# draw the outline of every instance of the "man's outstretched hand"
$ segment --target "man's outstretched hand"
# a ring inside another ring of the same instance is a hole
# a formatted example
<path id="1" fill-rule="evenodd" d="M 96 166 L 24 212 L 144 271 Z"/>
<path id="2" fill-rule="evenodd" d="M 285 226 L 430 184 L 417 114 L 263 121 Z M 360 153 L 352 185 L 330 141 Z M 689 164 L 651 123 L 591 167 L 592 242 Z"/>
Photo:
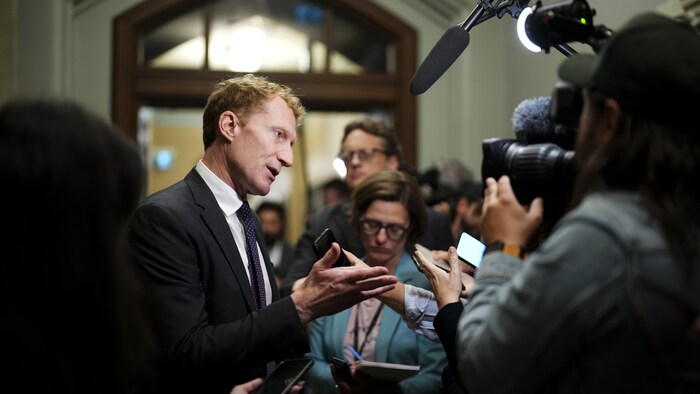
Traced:
<path id="1" fill-rule="evenodd" d="M 331 268 L 333 264 L 341 252 L 340 246 L 335 242 L 330 250 L 319 260 L 314 265 L 310 273 L 297 289 L 291 295 L 302 323 L 306 323 L 318 317 L 335 314 L 364 300 L 378 295 L 393 289 L 397 282 L 397 277 L 388 274 L 386 267 L 345 267 Z M 350 258 L 352 264 L 354 259 Z"/>

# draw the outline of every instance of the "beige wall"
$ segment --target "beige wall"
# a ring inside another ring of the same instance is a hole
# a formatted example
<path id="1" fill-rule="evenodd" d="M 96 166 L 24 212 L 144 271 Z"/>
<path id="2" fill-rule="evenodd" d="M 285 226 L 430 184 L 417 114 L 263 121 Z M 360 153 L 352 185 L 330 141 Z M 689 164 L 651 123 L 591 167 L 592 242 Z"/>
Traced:
<path id="1" fill-rule="evenodd" d="M 0 0 L 0 105 L 16 95 L 16 39 L 15 0 Z"/>
<path id="2" fill-rule="evenodd" d="M 556 68 L 565 57 L 556 51 L 549 54 L 535 54 L 526 50 L 518 41 L 515 31 L 516 20 L 507 15 L 501 19 L 495 18 L 473 27 L 470 33 L 470 44 L 458 59 L 428 91 L 418 97 L 418 133 L 417 162 L 419 169 L 424 169 L 449 158 L 458 158 L 479 174 L 482 155 L 481 150 L 481 140 L 491 137 L 504 137 L 513 138 L 511 120 L 513 109 L 525 98 L 549 95 L 557 79 Z M 393 0 L 372 0 L 393 12 L 418 31 L 418 62 L 422 61 L 448 27 L 462 23 L 473 9 L 466 9 L 459 15 L 455 15 L 452 25 L 439 26 L 403 1 Z M 630 16 L 642 11 L 652 10 L 668 0 L 588 0 L 589 5 L 598 11 L 594 20 L 595 24 L 603 24 L 614 29 Z M 556 0 L 544 0 L 545 5 L 552 3 Z"/>
<path id="3" fill-rule="evenodd" d="M 174 155 L 173 165 L 170 169 L 162 171 L 156 169 L 152 166 L 149 166 L 149 185 L 148 194 L 155 192 L 173 184 L 182 179 L 196 164 L 203 154 L 202 139 L 202 132 L 201 127 L 183 126 L 171 126 L 157 127 L 153 127 L 153 137 L 151 147 L 151 153 L 153 154 L 159 150 L 164 149 L 170 150 Z M 154 157 L 150 157 L 151 161 Z"/>
<path id="4" fill-rule="evenodd" d="M 495 18 L 472 28 L 470 45 L 450 69 L 423 95 L 418 96 L 418 145 L 417 168 L 423 169 L 449 158 L 458 158 L 477 171 L 481 161 L 481 141 L 487 137 L 512 136 L 510 120 L 513 108 L 525 98 L 549 94 L 556 80 L 556 67 L 563 58 L 559 53 L 533 54 L 522 48 L 515 36 L 515 20 L 506 15 L 502 20 Z M 18 80 L 17 90 L 19 94 L 55 94 L 73 98 L 106 117 L 110 116 L 111 84 L 111 30 L 113 17 L 136 4 L 140 0 L 82 0 L 79 7 L 72 7 L 73 2 L 65 0 L 17 0 L 18 18 Z M 422 60 L 449 26 L 439 25 L 405 2 L 397 0 L 372 0 L 395 14 L 418 31 L 418 62 Z M 631 15 L 646 10 L 653 10 L 666 0 L 588 0 L 597 11 L 596 21 L 614 29 Z M 467 9 L 460 15 L 455 15 L 454 25 L 463 21 L 471 10 Z"/>
<path id="5" fill-rule="evenodd" d="M 425 93 L 418 97 L 417 169 L 421 171 L 452 158 L 459 159 L 478 175 L 480 170 L 482 140 L 490 137 L 512 137 L 511 120 L 513 108 L 525 98 L 550 94 L 556 80 L 556 69 L 564 56 L 556 52 L 545 54 L 534 54 L 524 49 L 516 39 L 514 18 L 506 16 L 502 19 L 493 18 L 471 29 L 469 46 L 444 75 Z M 71 98 L 106 118 L 111 115 L 112 20 L 115 16 L 137 4 L 140 0 L 0 0 L 0 66 L 0 101 L 12 96 L 57 96 Z M 418 32 L 417 61 L 421 62 L 447 28 L 462 22 L 472 10 L 467 8 L 450 23 L 439 24 L 402 0 L 361 0 L 373 1 L 401 18 Z M 642 11 L 653 10 L 666 0 L 589 0 L 589 4 L 598 11 L 595 22 L 615 29 L 630 16 Z M 177 151 L 186 146 L 201 146 L 201 126 L 171 125 L 153 135 L 154 144 L 175 145 Z M 303 226 L 306 204 L 295 197 L 305 192 L 298 182 L 288 182 L 280 176 L 268 198 L 276 199 L 276 188 L 287 187 L 293 189 L 293 197 L 287 204 L 295 213 L 290 224 L 296 230 L 288 232 L 288 238 L 293 241 Z M 176 157 L 177 172 L 153 174 L 153 189 L 159 189 L 177 180 L 193 166 L 202 150 L 182 149 L 185 155 Z M 304 179 L 303 166 L 297 165 L 288 171 L 291 178 Z M 164 142 L 160 138 L 161 131 L 173 134 L 175 138 Z"/>

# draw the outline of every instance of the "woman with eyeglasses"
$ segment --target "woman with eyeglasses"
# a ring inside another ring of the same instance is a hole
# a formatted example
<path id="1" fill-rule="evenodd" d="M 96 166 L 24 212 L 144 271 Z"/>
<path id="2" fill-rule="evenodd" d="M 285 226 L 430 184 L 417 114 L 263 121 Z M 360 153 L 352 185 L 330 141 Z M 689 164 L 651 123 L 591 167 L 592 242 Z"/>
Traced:
<path id="1" fill-rule="evenodd" d="M 400 315 L 376 299 L 369 299 L 337 314 L 321 318 L 313 322 L 310 335 L 311 351 L 308 355 L 316 361 L 306 377 L 305 393 L 334 393 L 338 392 L 357 393 L 381 392 L 416 393 L 436 393 L 441 391 L 441 372 L 447 363 L 445 352 L 439 342 L 433 342 L 413 332 L 402 320 Z M 406 249 L 426 228 L 426 210 L 419 185 L 414 177 L 401 171 L 387 170 L 368 177 L 354 190 L 349 208 L 350 221 L 353 229 L 357 230 L 366 253 L 362 260 L 369 266 L 385 266 L 400 282 L 423 288 L 430 289 L 429 281 L 416 269 Z M 331 368 L 332 357 L 342 359 L 352 365 L 358 360 L 358 355 L 364 360 L 420 366 L 420 373 L 397 382 L 378 380 L 353 369 L 352 379 L 335 378 Z"/>

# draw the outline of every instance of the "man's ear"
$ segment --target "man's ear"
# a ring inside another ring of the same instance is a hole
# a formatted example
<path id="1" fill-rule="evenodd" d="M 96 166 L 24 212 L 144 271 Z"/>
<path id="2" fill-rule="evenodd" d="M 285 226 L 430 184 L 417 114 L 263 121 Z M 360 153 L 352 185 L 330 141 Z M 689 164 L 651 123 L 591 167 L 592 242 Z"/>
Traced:
<path id="1" fill-rule="evenodd" d="M 392 170 L 398 170 L 400 165 L 399 161 L 398 156 L 394 155 L 391 155 L 387 157 L 388 168 Z"/>
<path id="2" fill-rule="evenodd" d="M 618 102 L 614 99 L 610 98 L 606 98 L 603 105 L 600 118 L 601 119 L 599 127 L 596 128 L 597 139 L 600 146 L 607 144 L 616 132 L 622 121 L 622 111 Z"/>
<path id="3" fill-rule="evenodd" d="M 229 111 L 224 111 L 219 117 L 218 125 L 219 131 L 226 140 L 231 141 L 238 130 L 238 127 L 240 123 L 238 118 L 233 112 Z"/>

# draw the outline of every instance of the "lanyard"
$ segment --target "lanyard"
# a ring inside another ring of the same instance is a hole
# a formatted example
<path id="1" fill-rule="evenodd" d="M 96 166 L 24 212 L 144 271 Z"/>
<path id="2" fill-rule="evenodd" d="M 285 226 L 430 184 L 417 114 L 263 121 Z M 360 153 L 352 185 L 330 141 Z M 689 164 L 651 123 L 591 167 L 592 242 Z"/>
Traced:
<path id="1" fill-rule="evenodd" d="M 371 332 L 377 322 L 379 316 L 382 310 L 384 304 L 381 303 L 374 314 L 368 327 L 367 328 L 364 339 L 362 343 L 358 349 L 359 314 L 360 310 L 360 304 L 357 305 L 357 309 L 355 319 L 355 325 L 353 343 L 355 349 L 357 349 L 359 354 L 362 355 L 362 352 L 367 342 Z"/>

